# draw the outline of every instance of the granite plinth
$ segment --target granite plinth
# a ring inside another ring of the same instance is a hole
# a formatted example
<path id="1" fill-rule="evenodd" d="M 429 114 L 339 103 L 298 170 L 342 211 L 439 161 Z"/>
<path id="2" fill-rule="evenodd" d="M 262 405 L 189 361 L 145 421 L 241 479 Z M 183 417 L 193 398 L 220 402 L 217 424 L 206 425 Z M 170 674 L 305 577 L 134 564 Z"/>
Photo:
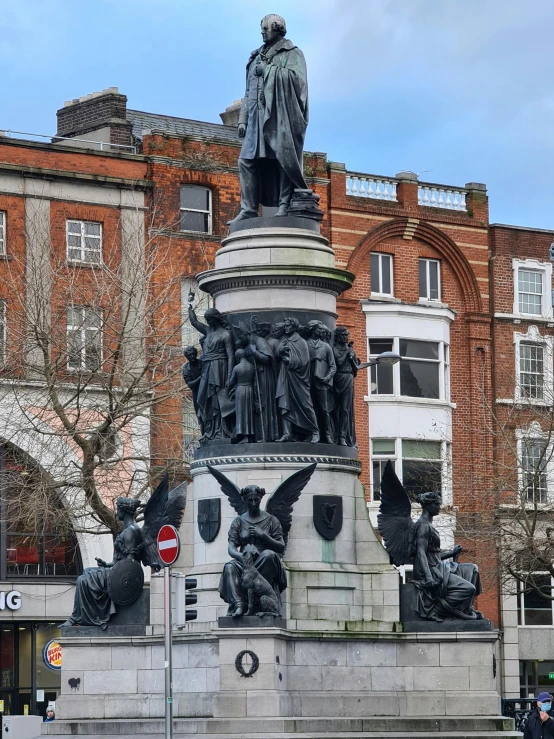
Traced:
<path id="1" fill-rule="evenodd" d="M 405 632 L 429 632 L 433 633 L 448 632 L 474 632 L 490 631 L 494 628 L 492 622 L 487 619 L 464 620 L 460 619 L 446 619 L 440 622 L 424 619 L 419 616 L 416 610 L 417 591 L 413 583 L 408 583 L 400 585 L 400 618 Z"/>
<path id="2" fill-rule="evenodd" d="M 116 636 L 142 636 L 146 635 L 146 625 L 135 624 L 119 625 L 108 624 L 105 630 L 102 627 L 89 625 L 85 626 L 65 626 L 61 628 L 61 637 L 67 637 Z"/>
<path id="3" fill-rule="evenodd" d="M 439 622 L 421 619 L 419 620 L 406 621 L 402 622 L 404 632 L 417 632 L 432 633 L 455 632 L 485 632 L 492 631 L 494 627 L 490 619 L 467 620 L 446 620 Z"/>
<path id="4" fill-rule="evenodd" d="M 319 222 L 309 217 L 291 216 L 281 216 L 277 217 L 274 216 L 270 217 L 259 217 L 242 220 L 229 225 L 229 233 L 234 233 L 238 231 L 253 229 L 270 228 L 274 229 L 291 228 L 307 230 L 312 231 L 316 233 L 320 232 Z"/>
<path id="5" fill-rule="evenodd" d="M 89 625 L 85 626 L 70 626 L 62 628 L 62 636 L 93 636 L 102 635 L 111 636 L 144 635 L 146 631 L 146 626 L 150 624 L 150 587 L 145 587 L 137 600 L 128 606 L 117 606 L 117 612 L 112 615 L 105 630 L 98 626 Z"/>
<path id="6" fill-rule="evenodd" d="M 249 616 L 245 615 L 240 617 L 224 616 L 218 618 L 218 628 L 255 628 L 259 627 L 266 628 L 271 627 L 286 628 L 286 620 L 280 617 L 269 615 L 265 615 L 261 617 L 257 616 Z"/>

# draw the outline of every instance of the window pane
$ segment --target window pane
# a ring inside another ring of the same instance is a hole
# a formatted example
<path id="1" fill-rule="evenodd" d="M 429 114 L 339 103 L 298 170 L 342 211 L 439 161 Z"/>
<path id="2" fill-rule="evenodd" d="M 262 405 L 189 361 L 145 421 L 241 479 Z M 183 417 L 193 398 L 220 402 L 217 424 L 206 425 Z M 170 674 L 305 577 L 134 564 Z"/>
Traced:
<path id="1" fill-rule="evenodd" d="M 373 453 L 376 454 L 382 454 L 395 455 L 395 443 L 394 439 L 375 439 L 372 441 Z"/>
<path id="2" fill-rule="evenodd" d="M 413 440 L 402 440 L 402 454 L 403 458 L 428 459 L 440 460 L 441 456 L 441 446 L 440 442 Z"/>
<path id="3" fill-rule="evenodd" d="M 393 394 L 393 368 L 389 365 L 377 365 L 372 367 L 371 368 L 371 394 Z"/>
<path id="4" fill-rule="evenodd" d="M 519 270 L 518 275 L 519 309 L 521 312 L 536 315 L 540 315 L 542 311 L 542 273 L 528 270 Z"/>
<path id="5" fill-rule="evenodd" d="M 385 255 L 381 255 L 382 281 L 381 292 L 388 295 L 392 293 L 391 286 L 391 269 L 392 257 Z"/>
<path id="6" fill-rule="evenodd" d="M 81 223 L 76 221 L 68 221 L 67 227 L 68 229 L 68 233 L 81 235 Z"/>
<path id="7" fill-rule="evenodd" d="M 202 213 L 182 210 L 180 216 L 180 229 L 184 231 L 193 231 L 207 233 L 209 229 L 208 226 L 208 213 Z"/>
<path id="8" fill-rule="evenodd" d="M 68 251 L 68 258 L 71 260 L 80 260 L 81 256 L 81 252 L 80 248 L 69 248 Z"/>
<path id="9" fill-rule="evenodd" d="M 372 460 L 373 487 L 372 488 L 372 498 L 375 502 L 380 500 L 380 485 L 383 473 L 388 460 Z M 394 468 L 395 466 L 395 460 L 390 460 Z"/>
<path id="10" fill-rule="evenodd" d="M 419 494 L 425 492 L 441 492 L 442 488 L 441 481 L 441 467 L 439 462 L 431 462 L 403 460 L 402 464 L 403 474 L 403 484 L 407 491 L 412 494 Z"/>
<path id="11" fill-rule="evenodd" d="M 427 284 L 427 264 L 426 260 L 419 259 L 419 294 L 420 298 L 428 299 Z"/>
<path id="12" fill-rule="evenodd" d="M 435 399 L 439 398 L 439 363 L 423 362 L 403 359 L 400 364 L 400 391 L 401 395 L 412 397 L 423 397 Z"/>
<path id="13" fill-rule="evenodd" d="M 98 250 L 100 249 L 100 239 L 96 237 L 88 236 L 86 236 L 84 242 L 85 240 L 85 246 L 87 249 Z"/>
<path id="14" fill-rule="evenodd" d="M 520 384 L 521 394 L 528 397 L 539 398 L 543 398 L 543 347 L 534 345 L 528 345 L 522 344 L 520 347 Z"/>
<path id="15" fill-rule="evenodd" d="M 372 356 L 381 354 L 386 351 L 392 351 L 393 344 L 392 340 L 369 340 L 369 352 Z"/>
<path id="16" fill-rule="evenodd" d="M 0 678 L 2 687 L 14 687 L 14 666 L 15 658 L 14 635 L 14 625 L 3 622 L 0 628 Z"/>
<path id="17" fill-rule="evenodd" d="M 99 236 L 101 232 L 101 223 L 87 222 L 85 224 L 85 234 L 91 236 L 89 235 L 94 235 Z"/>
<path id="18" fill-rule="evenodd" d="M 371 287 L 371 292 L 380 293 L 380 263 L 379 254 L 371 253 L 370 256 L 370 265 Z"/>
<path id="19" fill-rule="evenodd" d="M 208 188 L 186 185 L 181 187 L 180 192 L 180 204 L 181 208 L 190 208 L 196 210 L 209 210 L 209 192 Z"/>
<path id="20" fill-rule="evenodd" d="M 439 263 L 435 261 L 429 261 L 429 284 L 430 288 L 429 292 L 429 296 L 431 300 L 439 300 Z"/>
<path id="21" fill-rule="evenodd" d="M 89 263 L 99 264 L 101 260 L 101 256 L 100 251 L 85 250 L 85 261 Z"/>
<path id="22" fill-rule="evenodd" d="M 439 347 L 438 343 L 419 341 L 408 339 L 400 339 L 400 353 L 402 357 L 410 357 L 424 359 L 431 359 L 438 360 L 439 356 Z"/>
<path id="23" fill-rule="evenodd" d="M 32 663 L 31 658 L 32 654 L 31 645 L 31 626 L 18 626 L 19 640 L 19 686 L 23 688 L 31 688 L 31 671 Z"/>
<path id="24" fill-rule="evenodd" d="M 69 234 L 67 238 L 67 243 L 69 247 L 79 247 L 80 249 L 81 243 L 81 239 L 80 235 L 77 235 Z"/>

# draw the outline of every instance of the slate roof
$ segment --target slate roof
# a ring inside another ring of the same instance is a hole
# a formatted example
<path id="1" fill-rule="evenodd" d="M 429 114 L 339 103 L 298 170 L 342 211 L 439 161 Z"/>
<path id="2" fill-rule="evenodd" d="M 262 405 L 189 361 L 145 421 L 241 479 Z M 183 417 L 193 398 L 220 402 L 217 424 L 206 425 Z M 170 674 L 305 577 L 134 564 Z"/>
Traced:
<path id="1" fill-rule="evenodd" d="M 240 140 L 235 126 L 227 126 L 220 124 L 162 115 L 126 109 L 126 119 L 132 123 L 132 133 L 138 139 L 142 139 L 142 133 L 144 129 L 161 131 L 180 136 L 193 136 L 201 138 L 217 139 L 231 143 L 238 143 Z"/>

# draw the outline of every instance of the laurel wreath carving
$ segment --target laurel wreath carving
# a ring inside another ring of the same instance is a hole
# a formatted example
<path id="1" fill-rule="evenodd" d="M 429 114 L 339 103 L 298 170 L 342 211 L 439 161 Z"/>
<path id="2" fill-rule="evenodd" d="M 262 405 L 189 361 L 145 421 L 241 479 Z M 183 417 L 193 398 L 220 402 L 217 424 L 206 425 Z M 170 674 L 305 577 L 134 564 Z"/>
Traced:
<path id="1" fill-rule="evenodd" d="M 252 677 L 259 667 L 259 658 L 253 651 L 249 650 L 242 650 L 237 656 L 235 660 L 235 669 L 239 672 L 241 676 L 247 678 Z M 252 659 L 252 663 L 248 671 L 245 670 L 241 660 L 247 655 Z"/>

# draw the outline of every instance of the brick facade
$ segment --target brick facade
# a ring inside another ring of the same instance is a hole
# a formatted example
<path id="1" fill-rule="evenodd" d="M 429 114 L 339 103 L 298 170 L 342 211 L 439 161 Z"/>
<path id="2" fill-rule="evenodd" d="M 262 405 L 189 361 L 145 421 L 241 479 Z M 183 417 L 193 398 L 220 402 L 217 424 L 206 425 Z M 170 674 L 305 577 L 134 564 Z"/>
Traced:
<path id="1" fill-rule="evenodd" d="M 306 180 L 319 196 L 324 216 L 321 229 L 335 251 L 338 266 L 356 273 L 355 287 L 338 298 L 338 323 L 348 326 L 360 359 L 367 360 L 368 323 L 362 305 L 380 301 L 370 296 L 370 252 L 391 254 L 394 261 L 394 300 L 404 306 L 419 306 L 418 258 L 438 259 L 441 266 L 441 304 L 455 314 L 450 327 L 450 380 L 452 471 L 452 504 L 456 513 L 456 540 L 463 543 L 466 559 L 479 562 L 484 573 L 494 574 L 497 565 L 494 552 L 468 533 L 485 524 L 495 507 L 490 485 L 494 475 L 493 398 L 509 392 L 500 368 L 512 362 L 514 325 L 505 320 L 492 320 L 495 312 L 513 312 L 512 257 L 545 260 L 552 234 L 489 225 L 487 195 L 483 186 L 471 182 L 465 189 L 466 207 L 460 211 L 421 204 L 416 177 L 404 172 L 396 181 L 396 202 L 348 195 L 346 166 L 328 161 L 326 153 L 307 153 L 304 161 Z M 170 300 L 155 318 L 157 330 L 170 336 L 176 357 L 180 354 L 182 305 L 180 278 L 189 278 L 211 267 L 227 221 L 238 213 L 240 201 L 237 161 L 241 144 L 230 127 L 202 123 L 128 111 L 126 97 L 115 91 L 74 101 L 58 111 L 58 135 L 86 137 L 89 132 L 108 126 L 112 143 L 137 143 L 138 155 L 78 149 L 59 144 L 47 145 L 0 139 L 0 176 L 33 172 L 52 178 L 78 177 L 97 186 L 123 179 L 143 183 L 147 193 L 146 254 L 155 255 L 157 289 L 170 289 Z M 119 209 L 69 201 L 53 203 L 50 223 L 53 253 L 64 260 L 66 217 L 101 221 L 110 245 L 110 258 L 118 261 Z M 180 187 L 188 183 L 209 188 L 212 195 L 212 233 L 206 234 L 179 230 Z M 152 452 L 158 463 L 180 456 L 182 412 L 179 396 L 172 396 L 157 415 L 166 419 L 163 425 L 152 424 Z M 371 414 L 366 373 L 357 378 L 355 404 L 359 455 L 363 465 L 362 480 L 369 491 Z M 8 212 L 8 253 L 19 254 L 18 264 L 24 265 L 22 196 L 5 195 L 0 187 L 0 209 Z M 498 587 L 485 577 L 486 590 L 479 600 L 479 607 L 498 624 L 500 620 Z M 75 271 L 75 279 L 85 292 L 94 269 Z M 539 331 L 551 334 L 553 329 L 544 322 Z M 151 116 L 147 131 L 140 116 Z M 9 263 L 0 259 L 0 272 Z M 525 322 L 517 330 L 528 330 Z"/>

